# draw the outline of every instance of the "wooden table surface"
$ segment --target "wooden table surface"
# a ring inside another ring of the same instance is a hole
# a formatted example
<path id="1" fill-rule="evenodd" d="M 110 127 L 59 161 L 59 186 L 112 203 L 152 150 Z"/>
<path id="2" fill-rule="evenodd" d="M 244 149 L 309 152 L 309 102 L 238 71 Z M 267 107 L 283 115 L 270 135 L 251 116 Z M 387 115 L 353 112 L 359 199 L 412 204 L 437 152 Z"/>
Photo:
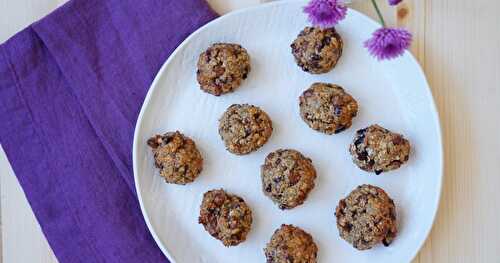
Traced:
<path id="1" fill-rule="evenodd" d="M 443 131 L 445 155 L 445 175 L 440 208 L 432 232 L 414 262 L 500 262 L 500 190 L 500 136 L 500 75 L 500 0 L 405 0 L 398 10 L 385 7 L 384 0 L 379 0 L 390 25 L 406 25 L 414 34 L 415 39 L 412 50 L 425 71 L 439 110 Z M 0 150 L 1 214 L 2 244 L 1 248 L 3 263 L 26 262 L 57 262 L 46 241 L 5 156 Z M 0 42 L 62 4 L 66 0 L 0 0 Z M 264 0 L 209 0 L 216 11 L 223 13 L 236 9 L 258 4 Z M 352 7 L 374 17 L 368 0 L 356 0 Z"/>

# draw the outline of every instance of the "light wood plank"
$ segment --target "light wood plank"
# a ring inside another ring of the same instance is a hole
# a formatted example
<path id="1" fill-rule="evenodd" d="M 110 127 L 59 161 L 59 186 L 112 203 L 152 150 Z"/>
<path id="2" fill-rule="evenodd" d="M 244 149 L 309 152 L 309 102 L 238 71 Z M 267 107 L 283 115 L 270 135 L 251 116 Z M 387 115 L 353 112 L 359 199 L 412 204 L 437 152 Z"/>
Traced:
<path id="1" fill-rule="evenodd" d="M 367 15 L 372 18 L 376 21 L 379 21 L 378 17 L 370 1 L 368 0 L 353 0 L 351 4 L 348 6 Z M 387 25 L 394 25 L 396 22 L 395 10 L 387 4 L 387 0 L 376 0 L 377 3 L 381 11 L 384 16 L 384 19 Z"/>
<path id="2" fill-rule="evenodd" d="M 500 57 L 500 32 L 497 27 L 500 23 L 500 18 L 497 14 L 500 5 L 498 1 L 441 0 L 437 1 L 407 0 L 400 10 L 407 9 L 408 15 L 399 19 L 400 24 L 410 26 L 415 36 L 415 42 L 412 50 L 421 63 L 431 86 L 440 113 L 443 130 L 445 157 L 445 177 L 441 203 L 437 218 L 431 234 L 415 262 L 498 262 L 500 255 L 499 245 L 500 241 L 498 222 L 500 203 L 500 194 L 496 187 L 500 184 L 499 170 L 500 142 L 497 136 L 500 125 L 499 105 L 500 97 L 499 87 Z"/>

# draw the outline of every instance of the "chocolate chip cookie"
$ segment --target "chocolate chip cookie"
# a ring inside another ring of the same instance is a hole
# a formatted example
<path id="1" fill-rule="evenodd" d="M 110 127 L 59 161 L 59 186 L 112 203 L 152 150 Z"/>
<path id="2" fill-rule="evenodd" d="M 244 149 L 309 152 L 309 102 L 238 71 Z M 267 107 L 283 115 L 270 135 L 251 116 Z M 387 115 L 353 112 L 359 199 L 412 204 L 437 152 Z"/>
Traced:
<path id="1" fill-rule="evenodd" d="M 199 83 L 202 90 L 216 96 L 230 92 L 239 87 L 242 81 L 247 78 L 251 68 L 250 63 L 250 57 L 246 50 L 241 45 L 224 43 L 215 43 L 204 52 L 200 54 L 197 65 L 197 80 Z"/>
<path id="2" fill-rule="evenodd" d="M 328 134 L 334 134 L 339 133 L 350 127 L 352 124 L 352 119 L 357 115 L 358 109 L 358 105 L 355 99 L 350 95 L 341 87 L 337 85 L 326 83 L 314 83 L 311 87 L 303 92 L 299 99 L 300 114 L 305 123 L 312 129 Z"/>
<path id="3" fill-rule="evenodd" d="M 343 47 L 343 43 L 341 38 L 334 28 L 323 29 L 312 27 L 307 27 L 302 30 L 298 36 L 291 45 L 293 55 L 294 55 L 296 63 L 306 72 L 316 74 L 327 73 L 335 67 L 342 54 Z"/>
<path id="4" fill-rule="evenodd" d="M 160 169 L 160 174 L 165 180 L 168 183 L 184 185 L 193 182 L 202 170 L 203 163 L 203 159 L 193 140 L 177 131 L 175 132 L 169 132 L 162 135 L 157 135 L 149 139 L 147 143 L 152 149 L 154 156 L 156 167 Z"/>
<path id="5" fill-rule="evenodd" d="M 261 166 L 261 177 L 263 192 L 277 204 L 280 209 L 290 209 L 302 204 L 307 197 L 309 193 L 314 187 L 314 181 L 316 177 L 316 172 L 310 159 L 305 157 L 299 151 L 288 149 L 281 149 L 271 153 L 266 157 L 264 165 Z"/>
<path id="6" fill-rule="evenodd" d="M 384 190 L 378 187 L 370 185 L 361 185 L 351 192 L 346 198 L 341 200 L 336 208 L 335 214 L 337 221 L 337 227 L 342 238 L 351 244 L 358 250 L 364 250 L 369 249 L 379 243 L 383 243 L 385 246 L 389 246 L 397 234 L 396 215 L 395 206 L 393 200 L 386 194 Z"/>
<path id="7" fill-rule="evenodd" d="M 317 253 L 318 249 L 311 235 L 298 227 L 291 225 L 282 224 L 280 228 L 275 231 L 266 247 L 264 251 L 267 263 L 317 263 Z"/>
<path id="8" fill-rule="evenodd" d="M 205 193 L 203 199 L 200 209 L 199 223 L 203 225 L 205 229 L 210 235 L 219 240 L 226 246 L 235 246 L 246 240 L 246 237 L 251 228 L 252 220 L 252 211 L 241 197 L 228 193 L 221 189 L 219 190 L 212 190 Z"/>
<path id="9" fill-rule="evenodd" d="M 247 104 L 232 104 L 225 112 L 219 121 L 219 133 L 228 151 L 238 155 L 244 155 L 256 150 L 261 147 L 267 142 L 271 135 L 273 130 L 272 125 L 272 121 L 266 113 L 258 107 Z"/>
<path id="10" fill-rule="evenodd" d="M 411 148 L 409 141 L 399 134 L 390 131 L 378 125 L 372 125 L 364 129 L 358 130 L 352 143 L 350 146 L 350 152 L 356 165 L 363 170 L 370 172 L 374 172 L 377 174 L 397 169 L 403 164 L 408 161 Z"/>

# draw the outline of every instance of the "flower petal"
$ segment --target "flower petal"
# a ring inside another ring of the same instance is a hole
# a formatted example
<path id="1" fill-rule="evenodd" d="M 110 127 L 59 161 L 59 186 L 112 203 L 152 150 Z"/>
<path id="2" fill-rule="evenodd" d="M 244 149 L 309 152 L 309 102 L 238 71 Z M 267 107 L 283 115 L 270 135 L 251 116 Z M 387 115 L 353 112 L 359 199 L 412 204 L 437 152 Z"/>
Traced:
<path id="1" fill-rule="evenodd" d="M 313 25 L 318 27 L 323 28 L 333 27 L 345 18 L 347 11 L 347 7 L 338 0 L 312 0 L 304 7 L 304 11 L 308 16 L 309 20 Z"/>
<path id="2" fill-rule="evenodd" d="M 401 2 L 403 1 L 401 0 L 388 0 L 389 4 L 395 6 L 393 5 L 397 5 Z"/>
<path id="3" fill-rule="evenodd" d="M 371 38 L 366 41 L 364 45 L 368 50 L 371 55 L 375 57 L 379 60 L 393 59 L 402 55 L 411 46 L 412 38 L 411 33 L 404 29 L 398 28 L 380 28 L 373 33 Z"/>

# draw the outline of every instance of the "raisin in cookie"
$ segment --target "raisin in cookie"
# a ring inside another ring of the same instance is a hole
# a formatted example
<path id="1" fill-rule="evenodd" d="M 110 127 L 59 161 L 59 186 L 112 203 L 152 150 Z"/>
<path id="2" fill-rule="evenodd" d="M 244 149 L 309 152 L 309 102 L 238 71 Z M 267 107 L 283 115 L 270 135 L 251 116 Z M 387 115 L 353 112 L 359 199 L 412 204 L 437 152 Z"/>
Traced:
<path id="1" fill-rule="evenodd" d="M 264 251 L 267 263 L 317 263 L 317 253 L 318 249 L 311 235 L 298 227 L 291 225 L 282 224 L 280 228 L 275 231 L 266 247 Z"/>
<path id="2" fill-rule="evenodd" d="M 364 129 L 358 130 L 352 143 L 350 146 L 350 152 L 353 158 L 354 163 L 363 170 L 370 172 L 374 172 L 377 174 L 397 169 L 403 164 L 408 161 L 411 147 L 409 141 L 405 139 L 402 135 L 392 132 L 378 125 L 373 125 Z"/>
<path id="3" fill-rule="evenodd" d="M 203 163 L 203 159 L 193 140 L 177 131 L 175 132 L 169 132 L 162 135 L 157 135 L 149 139 L 147 143 L 152 149 L 154 156 L 155 164 L 160 170 L 160 174 L 168 184 L 169 183 L 184 185 L 193 182 L 202 170 Z"/>
<path id="4" fill-rule="evenodd" d="M 271 153 L 266 157 L 264 165 L 261 168 L 261 176 L 263 192 L 269 197 L 278 205 L 280 209 L 290 209 L 302 204 L 307 197 L 309 193 L 314 187 L 314 181 L 316 177 L 316 172 L 310 159 L 305 157 L 299 151 L 287 149 L 283 150 L 281 149 Z"/>
<path id="5" fill-rule="evenodd" d="M 242 155 L 247 154 L 260 148 L 267 142 L 271 135 L 273 130 L 272 126 L 272 122 L 268 115 L 258 107 L 247 104 L 232 104 L 225 112 L 219 121 L 219 133 L 228 151 L 235 154 Z"/>
<path id="6" fill-rule="evenodd" d="M 361 185 L 351 192 L 346 198 L 341 200 L 336 208 L 335 214 L 337 221 L 337 227 L 342 238 L 351 244 L 358 250 L 364 250 L 369 249 L 381 242 L 386 246 L 391 243 L 397 234 L 396 216 L 395 206 L 393 200 L 386 194 L 384 190 L 378 187 L 370 185 Z"/>
<path id="7" fill-rule="evenodd" d="M 319 74 L 328 72 L 334 68 L 342 54 L 343 44 L 341 37 L 334 28 L 323 29 L 311 27 L 305 27 L 291 45 L 293 55 L 294 55 L 296 63 L 306 72 L 315 74 Z"/>
<path id="8" fill-rule="evenodd" d="M 343 131 L 352 125 L 352 119 L 357 115 L 358 109 L 358 105 L 356 101 L 352 96 L 345 92 L 343 88 L 337 85 L 326 83 L 314 83 L 311 87 L 303 92 L 299 99 L 300 114 L 302 118 L 310 128 L 328 134 L 335 134 Z"/>
<path id="9" fill-rule="evenodd" d="M 210 235 L 219 240 L 226 246 L 235 246 L 244 241 L 251 228 L 252 220 L 252 212 L 243 199 L 236 195 L 230 194 L 221 189 L 219 190 L 212 190 L 205 193 L 203 199 L 200 209 L 199 223 L 203 225 L 205 229 Z"/>
<path id="10" fill-rule="evenodd" d="M 197 80 L 199 83 L 202 90 L 216 96 L 230 92 L 239 87 L 244 79 L 246 79 L 251 68 L 250 63 L 250 58 L 246 50 L 241 46 L 237 44 L 215 43 L 200 55 L 197 65 Z"/>

